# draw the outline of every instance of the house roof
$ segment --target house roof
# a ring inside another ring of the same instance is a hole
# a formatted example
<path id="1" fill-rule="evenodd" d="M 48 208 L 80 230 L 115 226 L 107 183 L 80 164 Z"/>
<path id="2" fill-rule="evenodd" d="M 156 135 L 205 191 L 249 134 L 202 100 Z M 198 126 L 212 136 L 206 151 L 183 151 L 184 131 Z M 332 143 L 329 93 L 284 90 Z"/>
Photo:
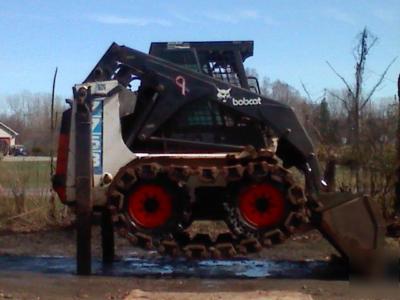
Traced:
<path id="1" fill-rule="evenodd" d="M 7 132 L 11 135 L 15 137 L 16 135 L 17 137 L 18 133 L 6 125 L 0 121 L 0 128 L 1 128 Z"/>

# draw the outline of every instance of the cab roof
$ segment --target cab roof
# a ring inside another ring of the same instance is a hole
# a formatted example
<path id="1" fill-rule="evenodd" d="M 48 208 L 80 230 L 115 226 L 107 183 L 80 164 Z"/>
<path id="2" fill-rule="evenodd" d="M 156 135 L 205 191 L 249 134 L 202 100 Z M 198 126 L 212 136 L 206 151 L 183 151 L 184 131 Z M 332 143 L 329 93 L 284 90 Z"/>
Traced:
<path id="1" fill-rule="evenodd" d="M 207 50 L 212 52 L 215 51 L 226 51 L 239 50 L 241 54 L 243 62 L 249 57 L 253 56 L 253 49 L 254 41 L 205 41 L 201 42 L 152 42 L 148 53 L 155 56 L 159 56 L 160 53 L 166 50 L 179 49 L 186 49 Z"/>

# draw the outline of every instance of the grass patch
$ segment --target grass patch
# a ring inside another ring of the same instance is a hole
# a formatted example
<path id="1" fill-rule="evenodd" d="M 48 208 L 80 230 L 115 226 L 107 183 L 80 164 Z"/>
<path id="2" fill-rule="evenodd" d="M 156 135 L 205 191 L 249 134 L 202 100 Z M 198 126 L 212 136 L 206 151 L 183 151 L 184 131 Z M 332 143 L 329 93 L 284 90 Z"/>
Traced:
<path id="1" fill-rule="evenodd" d="M 0 197 L 0 231 L 28 232 L 39 230 L 50 224 L 49 211 L 49 196 L 40 197 L 36 196 L 34 197 L 26 197 L 24 210 L 17 213 L 15 205 L 15 199 L 12 197 Z"/>
<path id="2" fill-rule="evenodd" d="M 42 195 L 29 196 L 25 196 L 24 201 L 23 210 L 18 210 L 16 203 L 16 198 L 13 196 L 0 196 L 0 232 L 32 232 L 52 228 L 62 227 L 70 225 L 71 221 L 71 214 L 67 207 L 60 202 L 57 197 L 53 198 L 51 194 L 47 193 L 43 193 Z"/>
<path id="3" fill-rule="evenodd" d="M 60 202 L 57 196 L 50 192 L 50 163 L 47 161 L 0 161 L 0 231 L 26 232 L 30 232 L 47 228 L 56 225 L 62 224 L 67 214 L 67 210 Z"/>
<path id="4" fill-rule="evenodd" d="M 50 188 L 50 163 L 45 161 L 0 161 L 0 185 L 4 188 L 14 188 L 17 184 L 22 186 L 25 188 Z"/>

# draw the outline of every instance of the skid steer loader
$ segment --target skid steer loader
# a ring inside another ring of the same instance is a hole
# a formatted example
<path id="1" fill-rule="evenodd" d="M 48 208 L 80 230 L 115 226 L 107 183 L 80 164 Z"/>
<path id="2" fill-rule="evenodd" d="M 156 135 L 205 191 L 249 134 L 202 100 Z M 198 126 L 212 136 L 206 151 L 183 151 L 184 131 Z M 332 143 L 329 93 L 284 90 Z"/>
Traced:
<path id="1" fill-rule="evenodd" d="M 318 229 L 347 261 L 353 269 L 365 271 L 380 252 L 384 234 L 384 224 L 377 205 L 367 197 L 345 193 L 324 193 L 325 186 L 311 141 L 292 109 L 288 106 L 261 95 L 257 80 L 246 76 L 243 62 L 253 54 L 253 41 L 152 43 L 148 54 L 113 43 L 82 84 L 75 85 L 69 109 L 63 113 L 59 144 L 56 174 L 53 179 L 53 186 L 63 203 L 73 208 L 77 216 L 77 266 L 79 274 L 90 274 L 90 244 L 92 217 L 95 212 L 101 213 L 104 261 L 112 261 L 114 256 L 114 230 L 136 245 L 148 249 L 155 249 L 164 255 L 198 258 L 222 258 L 245 255 L 281 242 L 305 227 Z M 223 220 L 229 229 L 215 237 L 206 233 L 191 235 L 189 229 L 195 220 Z M 303 179 L 299 181 L 292 174 L 291 167 L 301 172 Z"/>

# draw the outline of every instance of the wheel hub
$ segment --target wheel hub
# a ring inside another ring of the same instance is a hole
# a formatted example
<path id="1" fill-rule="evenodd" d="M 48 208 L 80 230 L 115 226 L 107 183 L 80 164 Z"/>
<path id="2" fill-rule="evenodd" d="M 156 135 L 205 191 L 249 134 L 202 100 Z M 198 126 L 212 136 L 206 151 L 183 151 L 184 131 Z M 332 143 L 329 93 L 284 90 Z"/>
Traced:
<path id="1" fill-rule="evenodd" d="M 145 200 L 144 204 L 144 208 L 147 213 L 155 213 L 159 208 L 159 204 L 158 199 L 154 198 L 149 198 Z"/>
<path id="2" fill-rule="evenodd" d="M 155 184 L 142 184 L 135 189 L 130 195 L 128 201 L 128 213 L 134 223 L 146 229 L 155 229 L 161 227 L 166 224 L 172 215 L 172 196 L 166 188 L 161 185 Z"/>
<path id="3" fill-rule="evenodd" d="M 265 213 L 267 211 L 268 207 L 268 202 L 269 200 L 265 198 L 257 198 L 255 201 L 255 206 L 256 210 L 260 212 L 261 213 Z"/>
<path id="4" fill-rule="evenodd" d="M 281 191 L 270 183 L 261 183 L 259 184 L 253 184 L 247 187 L 240 193 L 239 200 L 239 211 L 244 220 L 250 225 L 258 229 L 274 226 L 281 222 L 285 216 L 285 198 Z"/>

